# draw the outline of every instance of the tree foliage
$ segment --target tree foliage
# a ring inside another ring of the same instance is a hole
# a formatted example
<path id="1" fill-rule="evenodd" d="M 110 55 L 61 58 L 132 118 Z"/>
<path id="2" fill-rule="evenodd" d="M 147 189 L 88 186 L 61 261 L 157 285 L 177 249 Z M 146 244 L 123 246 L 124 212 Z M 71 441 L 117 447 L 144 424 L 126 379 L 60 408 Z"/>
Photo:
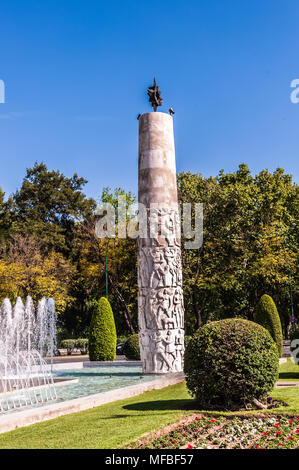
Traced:
<path id="1" fill-rule="evenodd" d="M 83 220 L 90 215 L 96 203 L 91 199 L 87 199 L 81 188 L 88 182 L 83 178 L 81 178 L 75 173 L 70 179 L 58 171 L 49 171 L 44 163 L 35 163 L 34 168 L 28 168 L 20 190 L 15 193 L 12 198 L 13 206 L 12 211 L 14 219 L 14 229 L 16 232 L 29 233 L 34 233 L 49 246 L 57 251 L 59 250 L 65 253 L 69 251 L 75 224 Z"/>
<path id="2" fill-rule="evenodd" d="M 34 301 L 40 300 L 43 296 L 48 297 L 53 297 L 55 301 L 57 313 L 61 313 L 65 311 L 66 305 L 74 299 L 69 295 L 70 287 L 70 283 L 73 273 L 73 268 L 69 263 L 62 255 L 52 250 L 48 251 L 43 244 L 33 235 L 28 235 L 13 234 L 7 247 L 0 260 L 0 301 L 7 297 L 14 301 L 19 296 L 24 298 L 28 295 L 32 296 Z"/>
<path id="3" fill-rule="evenodd" d="M 299 292 L 298 287 L 298 222 L 299 188 L 293 183 L 290 175 L 286 175 L 282 169 L 277 169 L 272 175 L 268 170 L 264 170 L 254 177 L 250 173 L 248 167 L 242 163 L 237 172 L 225 174 L 222 170 L 216 178 L 203 178 L 200 174 L 182 173 L 177 176 L 180 202 L 203 203 L 204 213 L 203 244 L 198 250 L 183 250 L 183 273 L 187 328 L 191 332 L 202 324 L 208 321 L 234 316 L 237 311 L 239 316 L 252 320 L 255 306 L 262 295 L 267 291 L 275 299 L 286 329 L 290 314 L 289 291 L 289 274 L 293 282 L 295 304 L 298 309 Z"/>
<path id="4" fill-rule="evenodd" d="M 115 319 L 118 333 L 127 332 L 134 334 L 138 327 L 137 322 L 137 245 L 136 240 L 118 238 L 117 236 L 113 239 L 98 239 L 95 232 L 96 216 L 92 216 L 76 226 L 72 252 L 72 258 L 77 267 L 77 273 L 75 289 L 76 302 L 67 313 L 69 326 L 74 321 L 82 326 L 82 331 L 87 326 L 90 320 L 87 310 L 87 306 L 89 299 L 98 297 L 100 295 L 105 295 L 106 285 L 106 275 L 105 270 L 107 261 L 109 299 L 113 307 L 113 311 L 118 313 Z M 101 202 L 109 202 L 116 208 L 119 195 L 126 196 L 128 206 L 135 203 L 135 199 L 130 193 L 126 193 L 119 188 L 113 192 L 108 188 L 104 188 L 101 198 Z M 78 319 L 78 312 L 82 313 Z"/>
<path id="5" fill-rule="evenodd" d="M 246 165 L 242 164 L 235 173 L 226 173 L 222 170 L 217 177 L 204 178 L 201 174 L 183 173 L 178 174 L 178 190 L 180 203 L 203 203 L 204 217 L 203 245 L 199 249 L 189 250 L 184 248 L 184 237 L 182 241 L 184 299 L 186 311 L 186 331 L 192 334 L 202 323 L 236 316 L 253 320 L 255 307 L 262 295 L 266 292 L 273 297 L 278 308 L 283 326 L 286 332 L 290 314 L 289 285 L 292 281 L 295 315 L 298 310 L 299 296 L 298 267 L 299 225 L 299 191 L 291 176 L 278 169 L 272 173 L 265 169 L 253 177 Z M 137 244 L 136 239 L 118 237 L 117 228 L 115 238 L 98 240 L 95 233 L 95 200 L 86 197 L 83 190 L 86 180 L 75 174 L 69 178 L 58 171 L 49 170 L 44 163 L 37 163 L 28 169 L 19 190 L 7 198 L 0 190 L 0 297 L 8 296 L 12 298 L 29 293 L 36 299 L 43 295 L 53 295 L 59 308 L 61 324 L 69 331 L 70 336 L 86 336 L 91 317 L 87 307 L 89 301 L 105 295 L 106 276 L 105 271 L 107 258 L 109 299 L 115 314 L 115 321 L 118 335 L 138 332 L 137 277 Z M 127 219 L 128 224 L 132 214 L 129 209 L 136 201 L 135 196 L 122 188 L 111 189 L 105 186 L 101 195 L 94 198 L 100 202 L 110 202 L 116 209 L 119 196 L 126 197 Z M 116 211 L 116 229 L 119 216 Z"/>

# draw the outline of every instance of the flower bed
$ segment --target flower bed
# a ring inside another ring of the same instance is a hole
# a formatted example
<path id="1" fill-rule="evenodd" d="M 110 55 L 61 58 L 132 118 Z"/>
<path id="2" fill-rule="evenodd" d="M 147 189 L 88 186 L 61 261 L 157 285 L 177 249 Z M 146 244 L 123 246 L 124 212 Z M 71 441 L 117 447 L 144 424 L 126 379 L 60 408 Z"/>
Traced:
<path id="1" fill-rule="evenodd" d="M 274 416 L 262 417 L 234 417 L 230 418 L 222 416 L 215 417 L 198 415 L 190 417 L 186 420 L 168 428 L 147 440 L 136 442 L 134 448 L 167 449 L 226 449 L 265 449 L 284 448 L 293 449 L 299 447 L 299 417 Z"/>

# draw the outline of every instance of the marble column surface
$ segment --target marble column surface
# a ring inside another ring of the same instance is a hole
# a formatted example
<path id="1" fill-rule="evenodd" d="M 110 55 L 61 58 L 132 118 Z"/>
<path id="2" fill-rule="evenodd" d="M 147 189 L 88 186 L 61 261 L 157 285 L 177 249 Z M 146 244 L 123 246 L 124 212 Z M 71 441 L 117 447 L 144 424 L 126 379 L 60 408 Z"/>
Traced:
<path id="1" fill-rule="evenodd" d="M 170 115 L 159 112 L 152 112 L 141 115 L 139 119 L 138 199 L 145 207 L 148 228 L 146 237 L 138 238 L 138 301 L 139 335 L 141 358 L 144 373 L 160 373 L 181 372 L 183 368 L 184 342 L 184 310 L 182 284 L 180 225 L 180 216 L 178 208 L 173 120 Z M 149 228 L 153 220 L 157 225 L 157 231 L 153 233 Z"/>

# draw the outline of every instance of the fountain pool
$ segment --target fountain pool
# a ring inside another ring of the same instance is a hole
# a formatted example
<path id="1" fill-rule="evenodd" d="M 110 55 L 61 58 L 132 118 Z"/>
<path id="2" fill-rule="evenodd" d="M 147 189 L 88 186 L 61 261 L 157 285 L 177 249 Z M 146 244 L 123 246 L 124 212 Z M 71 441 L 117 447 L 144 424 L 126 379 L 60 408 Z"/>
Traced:
<path id="1" fill-rule="evenodd" d="M 104 367 L 86 367 L 81 369 L 71 370 L 66 370 L 54 372 L 54 378 L 73 379 L 78 379 L 78 383 L 71 383 L 65 386 L 57 387 L 57 401 L 63 401 L 113 390 L 126 387 L 132 385 L 149 382 L 160 376 L 158 375 L 143 375 L 141 366 L 120 366 Z"/>
<path id="2" fill-rule="evenodd" d="M 142 371 L 142 367 L 138 365 L 132 366 L 112 365 L 114 366 L 91 366 L 78 368 L 74 369 L 58 370 L 52 372 L 55 385 L 55 398 L 52 398 L 51 403 L 61 403 L 79 398 L 125 388 L 129 386 L 145 384 L 156 379 L 160 379 L 162 375 L 143 375 Z M 33 409 L 46 405 L 45 401 L 40 401 L 36 400 L 31 405 L 28 403 L 26 409 Z M 9 414 L 14 413 L 22 412 L 22 407 L 14 407 L 9 410 Z M 18 397 L 17 392 L 14 392 L 14 401 Z M 0 412 L 0 416 L 4 413 Z"/>
<path id="3" fill-rule="evenodd" d="M 28 296 L 25 305 L 19 297 L 13 307 L 8 299 L 4 300 L 0 308 L 0 433 L 31 424 L 67 414 L 88 409 L 114 401 L 138 395 L 148 390 L 160 388 L 177 383 L 183 380 L 182 374 L 152 375 L 143 375 L 140 362 L 121 361 L 112 363 L 89 362 L 69 363 L 54 363 L 53 352 L 56 341 L 56 317 L 54 300 L 44 298 L 39 301 L 36 310 L 33 304 L 32 299 Z M 49 364 L 45 363 L 48 356 Z"/>

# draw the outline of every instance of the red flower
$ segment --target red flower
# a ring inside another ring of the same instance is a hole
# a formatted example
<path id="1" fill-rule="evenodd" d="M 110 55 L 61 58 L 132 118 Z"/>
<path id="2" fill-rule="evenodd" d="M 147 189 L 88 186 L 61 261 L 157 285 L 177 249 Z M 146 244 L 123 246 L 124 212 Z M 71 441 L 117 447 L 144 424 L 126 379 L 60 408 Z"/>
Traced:
<path id="1" fill-rule="evenodd" d="M 211 419 L 211 422 L 214 423 L 215 421 L 215 419 Z"/>
<path id="2" fill-rule="evenodd" d="M 282 433 L 283 432 L 277 431 L 277 435 L 281 435 Z"/>
<path id="3" fill-rule="evenodd" d="M 295 421 L 291 420 L 290 419 L 289 424 L 293 424 L 294 422 Z"/>
<path id="4" fill-rule="evenodd" d="M 267 432 L 263 432 L 264 435 L 267 436 Z"/>
<path id="5" fill-rule="evenodd" d="M 291 436 L 289 436 L 289 439 L 293 440 L 294 438 Z"/>
<path id="6" fill-rule="evenodd" d="M 193 449 L 193 446 L 190 444 L 188 444 L 188 449 Z"/>
<path id="7" fill-rule="evenodd" d="M 196 417 L 195 420 L 198 421 L 201 419 L 198 417 Z"/>
<path id="8" fill-rule="evenodd" d="M 274 426 L 277 427 L 279 426 L 279 423 L 275 423 Z"/>
<path id="9" fill-rule="evenodd" d="M 172 440 L 173 445 L 174 444 L 179 442 L 176 440 Z"/>
<path id="10" fill-rule="evenodd" d="M 296 434 L 299 434 L 299 429 L 296 429 Z"/>

